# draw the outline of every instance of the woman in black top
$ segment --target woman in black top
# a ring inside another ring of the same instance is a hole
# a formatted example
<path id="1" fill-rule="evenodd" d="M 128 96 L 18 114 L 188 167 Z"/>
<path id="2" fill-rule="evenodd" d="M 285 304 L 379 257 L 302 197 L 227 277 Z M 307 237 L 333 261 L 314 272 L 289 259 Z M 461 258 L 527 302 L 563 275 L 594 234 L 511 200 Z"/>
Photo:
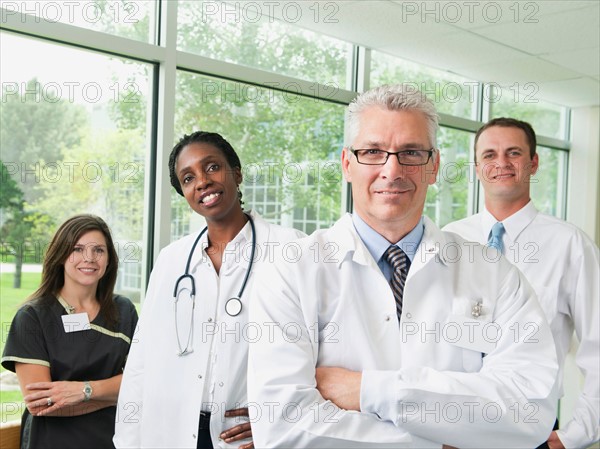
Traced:
<path id="1" fill-rule="evenodd" d="M 21 448 L 111 448 L 116 416 L 116 403 L 124 366 L 137 321 L 137 312 L 129 299 L 113 295 L 118 269 L 118 258 L 108 226 L 101 218 L 91 215 L 79 215 L 69 219 L 60 227 L 49 246 L 44 262 L 41 285 L 13 319 L 2 358 L 2 366 L 16 372 L 27 408 L 22 419 Z"/>

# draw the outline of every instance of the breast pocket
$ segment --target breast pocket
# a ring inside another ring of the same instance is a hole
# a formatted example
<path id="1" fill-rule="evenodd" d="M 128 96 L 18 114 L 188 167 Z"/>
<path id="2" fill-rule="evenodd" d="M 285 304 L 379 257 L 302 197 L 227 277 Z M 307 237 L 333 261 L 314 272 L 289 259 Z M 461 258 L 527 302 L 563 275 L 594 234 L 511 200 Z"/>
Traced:
<path id="1" fill-rule="evenodd" d="M 480 352 L 473 350 L 463 349 L 462 353 L 463 359 L 463 367 L 465 372 L 479 372 L 482 366 L 483 354 Z"/>

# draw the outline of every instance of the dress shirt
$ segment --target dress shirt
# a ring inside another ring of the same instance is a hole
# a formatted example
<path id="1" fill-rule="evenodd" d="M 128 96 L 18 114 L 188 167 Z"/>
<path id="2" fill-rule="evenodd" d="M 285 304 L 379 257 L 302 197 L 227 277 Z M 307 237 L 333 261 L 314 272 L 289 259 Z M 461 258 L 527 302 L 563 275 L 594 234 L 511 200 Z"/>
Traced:
<path id="1" fill-rule="evenodd" d="M 202 237 L 191 260 L 189 273 L 195 279 L 196 289 L 195 307 L 187 296 L 183 294 L 177 309 L 177 322 L 175 318 L 173 291 L 176 281 L 185 271 L 186 263 L 194 242 L 200 231 L 172 243 L 161 251 L 152 272 L 140 319 L 125 368 L 118 400 L 114 442 L 116 448 L 196 448 L 200 410 L 211 411 L 210 428 L 213 446 L 221 448 L 236 448 L 250 439 L 228 443 L 218 437 L 221 432 L 248 421 L 247 417 L 225 418 L 224 411 L 247 406 L 246 379 L 248 340 L 253 338 L 253 328 L 248 321 L 255 270 L 263 264 L 270 263 L 276 253 L 294 245 L 291 241 L 304 235 L 299 231 L 269 224 L 255 213 L 251 213 L 256 229 L 256 254 L 246 288 L 241 299 L 243 306 L 241 313 L 233 318 L 224 311 L 228 299 L 238 294 L 249 265 L 252 243 L 252 234 L 249 222 L 225 248 L 221 269 L 218 275 L 203 249 L 207 246 L 207 232 Z M 183 349 L 186 345 L 194 314 L 190 348 L 194 350 L 186 355 L 178 356 L 177 332 Z M 181 283 L 179 289 L 189 288 L 189 280 Z"/>
<path id="2" fill-rule="evenodd" d="M 552 334 L 532 289 L 519 270 L 502 258 L 496 264 L 486 260 L 487 248 L 441 231 L 425 216 L 424 233 L 408 273 L 403 298 L 403 320 L 398 327 L 393 291 L 357 231 L 350 216 L 345 214 L 331 229 L 317 231 L 299 242 L 298 258 L 280 258 L 258 270 L 251 300 L 250 321 L 261 328 L 260 336 L 249 343 L 248 395 L 255 447 L 327 447 L 396 448 L 439 447 L 443 444 L 459 447 L 536 447 L 549 436 L 556 417 L 557 392 L 555 386 L 558 367 Z M 323 398 L 316 387 L 315 374 L 318 366 L 340 367 L 362 372 L 360 412 L 343 410 Z M 456 249 L 470 244 L 475 264 L 464 258 L 456 258 Z M 326 261 L 315 263 L 314 252 L 320 248 L 331 250 Z M 470 328 L 479 336 L 482 329 L 495 329 L 485 342 L 471 336 Z M 481 314 L 473 319 L 472 312 L 474 305 L 481 304 Z"/>
<path id="3" fill-rule="evenodd" d="M 600 379 L 599 372 L 600 360 L 599 257 L 598 248 L 588 236 L 575 226 L 562 220 L 539 212 L 531 201 L 526 206 L 502 221 L 506 231 L 503 237 L 504 255 L 522 271 L 534 288 L 551 327 L 556 344 L 558 359 L 561 367 L 560 380 L 562 384 L 562 371 L 574 329 L 580 342 L 575 361 L 585 376 L 582 394 L 579 398 L 571 421 L 561 423 L 557 434 L 567 449 L 585 447 L 600 439 Z M 457 233 L 468 240 L 485 243 L 492 227 L 497 220 L 486 208 L 480 213 L 446 226 L 443 230 Z"/>
<path id="4" fill-rule="evenodd" d="M 393 269 L 389 263 L 383 255 L 391 244 L 388 240 L 374 230 L 356 213 L 352 215 L 352 221 L 355 228 L 360 237 L 387 279 L 389 283 L 393 273 Z M 397 246 L 405 252 L 411 263 L 412 263 L 424 232 L 424 225 L 422 216 L 418 223 L 408 234 L 395 244 Z"/>

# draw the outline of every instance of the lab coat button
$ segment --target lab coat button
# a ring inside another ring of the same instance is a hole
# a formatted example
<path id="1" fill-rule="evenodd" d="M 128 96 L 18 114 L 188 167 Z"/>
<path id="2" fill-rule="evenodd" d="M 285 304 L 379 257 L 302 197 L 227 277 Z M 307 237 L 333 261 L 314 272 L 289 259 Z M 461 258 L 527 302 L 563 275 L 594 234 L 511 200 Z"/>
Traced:
<path id="1" fill-rule="evenodd" d="M 223 387 L 224 383 L 223 382 L 219 382 L 219 386 L 222 387 Z"/>
<path id="2" fill-rule="evenodd" d="M 407 313 L 406 316 L 407 319 L 411 319 L 412 317 L 411 313 Z"/>
<path id="3" fill-rule="evenodd" d="M 212 322 L 212 318 L 208 318 L 208 322 Z"/>
<path id="4" fill-rule="evenodd" d="M 386 316 L 385 319 L 385 321 L 390 321 L 390 316 Z"/>
<path id="5" fill-rule="evenodd" d="M 197 438 L 195 434 L 192 435 L 195 440 Z"/>
<path id="6" fill-rule="evenodd" d="M 202 379 L 202 375 L 198 375 L 198 378 L 201 379 Z"/>

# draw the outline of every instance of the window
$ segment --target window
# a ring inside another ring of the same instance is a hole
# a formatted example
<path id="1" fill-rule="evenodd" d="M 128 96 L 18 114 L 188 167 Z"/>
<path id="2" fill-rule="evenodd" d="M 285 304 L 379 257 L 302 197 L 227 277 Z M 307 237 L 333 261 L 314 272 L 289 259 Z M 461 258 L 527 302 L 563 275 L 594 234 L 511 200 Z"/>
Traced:
<path id="1" fill-rule="evenodd" d="M 541 212 L 561 218 L 565 218 L 565 184 L 568 152 L 546 147 L 538 146 L 537 151 L 539 159 L 539 168 L 535 176 L 531 177 L 531 197 L 533 202 Z"/>
<path id="2" fill-rule="evenodd" d="M 57 22 L 127 38 L 145 42 L 154 42 L 154 37 L 151 30 L 154 30 L 154 26 L 157 2 L 150 0 L 89 0 L 82 1 L 60 0 L 52 1 L 1 1 L 0 6 L 4 9 L 3 20 L 17 13 L 25 14 L 27 23 L 50 23 Z"/>
<path id="3" fill-rule="evenodd" d="M 534 83 L 528 83 L 522 86 L 517 83 L 512 88 L 507 89 L 499 89 L 486 87 L 485 91 L 490 103 L 490 118 L 505 117 L 515 118 L 530 123 L 538 136 L 545 136 L 560 139 L 567 139 L 566 117 L 568 113 L 567 109 L 563 107 L 540 101 L 537 97 L 537 92 L 538 86 Z"/>
<path id="4" fill-rule="evenodd" d="M 430 68 L 397 58 L 378 51 L 372 51 L 371 63 L 372 67 L 370 74 L 370 85 L 374 87 L 383 84 L 408 83 L 424 93 L 435 103 L 438 112 L 444 113 L 470 119 L 476 119 L 476 107 L 478 100 L 478 82 L 466 79 L 450 73 Z"/>
<path id="5" fill-rule="evenodd" d="M 340 155 L 343 144 L 344 106 L 297 95 L 180 71 L 177 78 L 176 139 L 197 130 L 218 132 L 231 143 L 242 161 L 244 207 L 255 210 L 270 222 L 292 227 L 308 232 L 331 225 L 340 215 L 342 181 Z M 181 226 L 185 215 L 198 215 L 190 212 L 186 202 L 173 191 L 172 215 L 179 230 L 196 230 L 198 225 Z M 180 234 L 172 230 L 173 239 Z M 196 216 L 192 220 L 201 220 Z"/>
<path id="6" fill-rule="evenodd" d="M 351 44 L 327 37 L 296 26 L 297 21 L 310 18 L 319 21 L 335 20 L 336 5 L 333 1 L 323 5 L 317 2 L 233 2 L 201 1 L 179 1 L 178 8 L 178 49 L 218 60 L 230 62 L 319 83 L 336 88 L 345 88 L 349 62 L 352 51 Z M 294 83 L 274 83 L 273 88 L 294 89 Z M 315 90 L 306 94 L 323 95 L 315 83 Z"/>
<path id="7" fill-rule="evenodd" d="M 2 101 L 0 105 L 2 161 L 7 173 L 16 184 L 21 209 L 3 210 L 4 243 L 18 249 L 36 247 L 45 248 L 59 225 L 72 215 L 90 212 L 100 216 L 110 225 L 114 240 L 120 243 L 121 266 L 120 273 L 140 271 L 144 204 L 144 160 L 148 151 L 146 123 L 146 102 L 149 92 L 149 65 L 22 37 L 7 33 L 1 33 L 2 67 Z M 134 282 L 121 282 L 123 289 L 118 291 L 134 300 L 139 299 L 142 284 L 139 275 Z M 20 220 L 27 224 L 27 229 L 7 226 L 6 220 Z M 66 60 L 79 62 L 66 68 L 61 62 Z M 36 263 L 42 263 L 43 251 L 38 251 Z"/>
<path id="8" fill-rule="evenodd" d="M 440 165 L 436 184 L 428 189 L 424 213 L 441 227 L 451 222 L 467 217 L 471 211 L 469 207 L 472 203 L 472 198 L 474 182 L 474 175 L 469 150 L 472 146 L 474 134 L 445 127 L 440 127 L 437 140 L 440 151 Z"/>

